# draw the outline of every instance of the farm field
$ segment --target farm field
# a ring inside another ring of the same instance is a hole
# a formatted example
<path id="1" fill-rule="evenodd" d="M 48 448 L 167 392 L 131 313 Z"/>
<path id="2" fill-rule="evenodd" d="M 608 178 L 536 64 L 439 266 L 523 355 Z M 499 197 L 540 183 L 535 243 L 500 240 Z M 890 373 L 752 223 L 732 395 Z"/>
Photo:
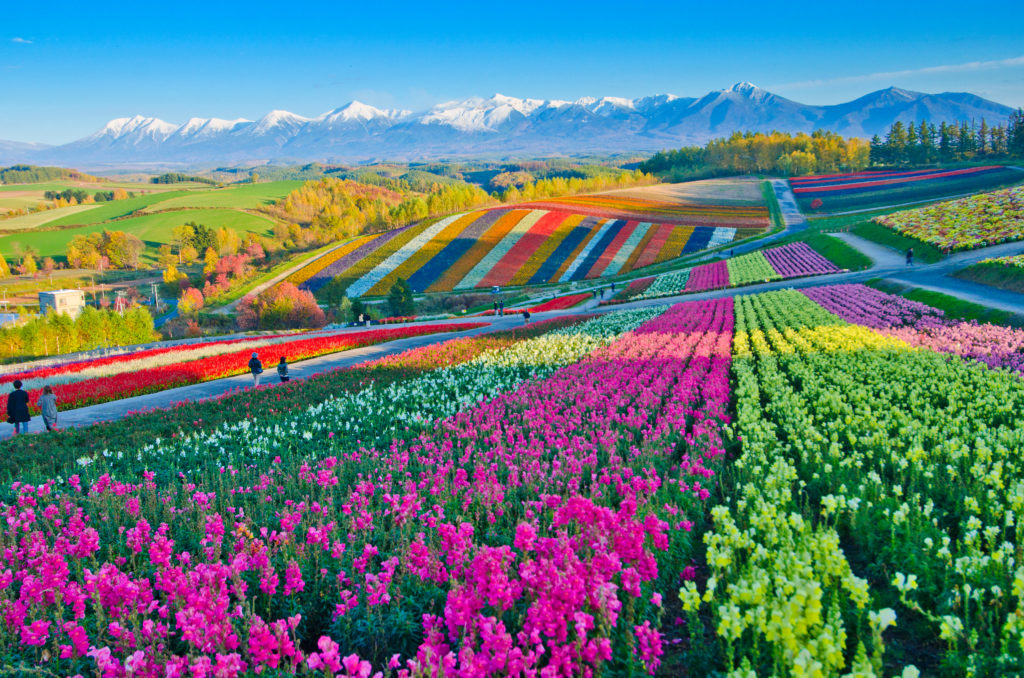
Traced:
<path id="1" fill-rule="evenodd" d="M 277 181 L 271 182 L 212 188 L 191 191 L 184 195 L 171 197 L 144 208 L 147 212 L 188 208 L 206 208 L 217 207 L 243 209 L 255 209 L 269 204 L 288 195 L 291 191 L 301 186 L 305 182 L 299 181 Z"/>
<path id="2" fill-rule="evenodd" d="M 251 232 L 265 234 L 272 228 L 275 222 L 268 217 L 231 209 L 197 209 L 195 210 L 166 212 L 122 219 L 112 222 L 105 222 L 103 226 L 112 230 L 122 230 L 133 234 L 152 245 L 170 242 L 173 228 L 187 221 L 193 221 L 231 227 L 241 232 Z M 21 232 L 0 236 L 0 251 L 11 251 L 13 243 L 29 246 L 36 250 L 39 256 L 63 256 L 66 246 L 77 234 L 97 232 L 99 225 L 85 225 L 54 230 Z M 156 252 L 154 247 L 150 247 L 143 257 L 155 258 Z"/>
<path id="3" fill-rule="evenodd" d="M 407 279 L 414 292 L 462 291 L 502 286 L 569 282 L 617 275 L 761 233 L 769 226 L 768 214 L 758 182 L 738 183 L 727 193 L 744 197 L 742 206 L 712 202 L 721 191 L 718 183 L 706 191 L 708 203 L 684 202 L 681 193 L 696 194 L 701 190 L 691 186 L 675 195 L 671 186 L 590 195 L 489 209 L 427 221 L 337 250 L 330 260 L 315 262 L 292 277 L 305 288 L 316 291 L 338 276 L 347 283 L 349 297 L 383 295 L 399 277 Z"/>
<path id="4" fill-rule="evenodd" d="M 867 171 L 858 173 L 797 177 L 789 180 L 800 209 L 807 215 L 836 213 L 893 206 L 920 201 L 936 200 L 1013 185 L 1024 182 L 1024 173 L 1014 168 L 999 166 L 985 166 L 959 169 L 912 170 L 900 171 Z"/>
<path id="5" fill-rule="evenodd" d="M 16 545 L 0 556 L 20 585 L 0 589 L 0 602 L 22 612 L 10 627 L 9 663 L 31 666 L 44 643 L 68 648 L 49 656 L 47 668 L 58 675 L 147 669 L 155 675 L 206 664 L 263 674 L 286 661 L 314 670 L 346 664 L 358 676 L 400 667 L 414 674 L 506 675 L 510 656 L 531 672 L 558 666 L 565 675 L 801 675 L 811 666 L 822 675 L 909 676 L 1007 675 L 1023 669 L 1019 549 L 1014 488 L 1024 482 L 1018 450 L 1024 431 L 1023 331 L 951 320 L 933 308 L 859 285 L 837 285 L 681 303 L 444 342 L 312 379 L 99 426 L 40 439 L 40 448 L 2 461 L 21 480 L 7 492 L 5 536 Z M 165 642 L 138 646 L 121 640 L 149 628 Z M 77 596 L 103 583 L 123 594 Z"/>
<path id="6" fill-rule="evenodd" d="M 28 230 L 53 223 L 58 220 L 73 216 L 77 218 L 85 218 L 81 214 L 95 209 L 101 206 L 85 204 L 46 210 L 0 219 L 0 231 L 17 231 Z"/>

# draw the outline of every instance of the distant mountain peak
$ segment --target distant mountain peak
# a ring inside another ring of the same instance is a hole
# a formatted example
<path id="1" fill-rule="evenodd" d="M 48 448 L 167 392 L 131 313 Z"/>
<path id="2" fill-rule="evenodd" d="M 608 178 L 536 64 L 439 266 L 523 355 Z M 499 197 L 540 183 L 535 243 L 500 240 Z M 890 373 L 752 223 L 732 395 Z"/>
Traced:
<path id="1" fill-rule="evenodd" d="M 583 96 L 572 100 L 519 98 L 498 93 L 442 103 L 420 112 L 383 109 L 355 100 L 312 119 L 283 110 L 271 111 L 256 121 L 195 117 L 180 125 L 141 115 L 113 119 L 91 136 L 56 148 L 0 142 L 0 161 L 51 163 L 99 168 L 103 165 L 152 162 L 169 163 L 329 161 L 349 162 L 371 159 L 415 160 L 486 155 L 529 156 L 572 153 L 645 152 L 696 144 L 737 131 L 768 132 L 774 130 L 797 133 L 826 129 L 848 136 L 867 138 L 884 133 L 894 121 L 954 122 L 985 119 L 992 121 L 1008 118 L 1013 109 L 968 93 L 923 94 L 894 87 L 872 92 L 850 102 L 825 106 L 807 105 L 781 97 L 745 81 L 697 98 L 663 94 L 636 98 Z"/>
<path id="2" fill-rule="evenodd" d="M 749 94 L 761 91 L 761 89 L 749 81 L 741 81 L 731 86 L 727 91 L 743 94 Z"/>

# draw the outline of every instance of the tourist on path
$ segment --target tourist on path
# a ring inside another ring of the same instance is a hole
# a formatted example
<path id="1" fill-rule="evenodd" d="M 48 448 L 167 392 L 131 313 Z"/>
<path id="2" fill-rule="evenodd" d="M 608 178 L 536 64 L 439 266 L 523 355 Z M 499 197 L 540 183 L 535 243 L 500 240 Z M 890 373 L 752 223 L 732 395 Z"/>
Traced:
<path id="1" fill-rule="evenodd" d="M 907 252 L 906 253 L 906 264 L 908 265 L 912 265 L 913 263 L 913 248 L 908 248 Z"/>
<path id="2" fill-rule="evenodd" d="M 14 425 L 14 434 L 23 433 L 28 431 L 28 424 L 31 418 L 28 408 L 29 399 L 27 393 L 21 389 L 22 383 L 19 379 L 13 382 L 14 391 L 9 394 L 7 400 L 7 421 Z"/>
<path id="3" fill-rule="evenodd" d="M 530 318 L 530 313 L 528 310 L 524 310 L 523 313 L 524 320 L 524 324 L 529 324 Z"/>
<path id="4" fill-rule="evenodd" d="M 277 372 L 279 376 L 281 383 L 287 383 L 290 379 L 288 372 L 288 365 L 284 356 L 282 356 L 278 365 L 277 366 Z"/>
<path id="5" fill-rule="evenodd" d="M 263 366 L 256 352 L 253 352 L 251 357 L 248 363 L 248 367 L 253 376 L 255 386 L 259 387 L 261 375 L 263 371 Z"/>
<path id="6" fill-rule="evenodd" d="M 499 314 L 500 316 L 504 316 L 504 300 L 500 300 L 499 305 Z"/>
<path id="7" fill-rule="evenodd" d="M 43 395 L 40 396 L 37 403 L 40 408 L 44 425 L 46 431 L 54 431 L 57 427 L 57 417 L 58 413 L 56 397 L 50 385 L 46 385 L 43 389 Z"/>

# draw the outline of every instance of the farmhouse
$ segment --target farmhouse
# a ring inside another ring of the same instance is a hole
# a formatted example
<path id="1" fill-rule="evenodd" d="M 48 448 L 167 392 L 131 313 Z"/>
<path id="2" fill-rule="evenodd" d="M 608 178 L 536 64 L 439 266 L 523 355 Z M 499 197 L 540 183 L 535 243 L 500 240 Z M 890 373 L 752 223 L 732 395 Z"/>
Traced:
<path id="1" fill-rule="evenodd" d="M 74 319 L 80 314 L 85 305 L 84 291 L 78 290 L 69 290 L 65 289 L 39 293 L 38 297 L 39 301 L 40 313 L 44 314 L 51 310 L 58 313 L 65 313 Z"/>

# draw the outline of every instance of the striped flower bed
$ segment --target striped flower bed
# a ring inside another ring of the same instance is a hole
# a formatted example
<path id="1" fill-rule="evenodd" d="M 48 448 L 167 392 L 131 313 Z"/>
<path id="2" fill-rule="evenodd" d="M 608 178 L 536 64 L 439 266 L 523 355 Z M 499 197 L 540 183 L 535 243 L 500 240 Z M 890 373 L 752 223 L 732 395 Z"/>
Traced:
<path id="1" fill-rule="evenodd" d="M 716 247 L 761 230 L 755 227 L 719 226 L 657 222 L 647 219 L 598 217 L 559 209 L 522 209 L 517 206 L 459 214 L 386 233 L 355 239 L 292 275 L 304 289 L 316 291 L 336 277 L 352 297 L 384 295 L 399 278 L 407 280 L 414 292 L 440 292 L 509 286 L 545 284 L 613 276 L 711 247 Z M 687 210 L 673 212 L 672 204 L 631 199 L 618 201 L 598 196 L 574 198 L 580 204 L 608 205 L 619 204 L 623 209 L 677 217 Z M 700 210 L 713 211 L 713 206 L 699 205 Z"/>

